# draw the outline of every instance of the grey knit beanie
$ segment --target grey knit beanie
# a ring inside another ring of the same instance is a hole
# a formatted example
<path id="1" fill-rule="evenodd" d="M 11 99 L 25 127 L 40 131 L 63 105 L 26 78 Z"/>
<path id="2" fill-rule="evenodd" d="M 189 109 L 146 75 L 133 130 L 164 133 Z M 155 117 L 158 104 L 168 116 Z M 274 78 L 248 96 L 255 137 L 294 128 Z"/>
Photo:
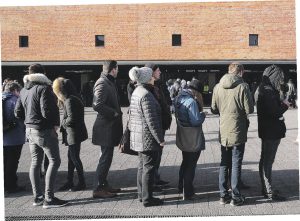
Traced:
<path id="1" fill-rule="evenodd" d="M 141 84 L 143 84 L 147 83 L 151 80 L 153 71 L 152 70 L 151 68 L 145 67 L 140 68 L 136 67 L 132 67 L 129 72 L 129 76 L 131 80 Z"/>

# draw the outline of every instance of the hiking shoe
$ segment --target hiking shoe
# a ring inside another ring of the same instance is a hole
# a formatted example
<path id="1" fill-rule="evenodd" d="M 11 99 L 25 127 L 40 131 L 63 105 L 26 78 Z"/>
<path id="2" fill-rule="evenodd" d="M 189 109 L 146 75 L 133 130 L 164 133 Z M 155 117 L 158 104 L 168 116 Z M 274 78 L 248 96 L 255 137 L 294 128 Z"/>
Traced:
<path id="1" fill-rule="evenodd" d="M 68 201 L 62 200 L 55 197 L 53 197 L 51 201 L 44 200 L 43 207 L 44 208 L 46 209 L 51 208 L 55 208 L 64 206 L 68 204 Z"/>
<path id="2" fill-rule="evenodd" d="M 35 197 L 34 199 L 33 206 L 39 206 L 43 205 L 44 201 L 44 196 L 42 195 L 43 196 Z"/>
<path id="3" fill-rule="evenodd" d="M 231 199 L 232 198 L 228 195 L 223 196 L 225 197 L 220 197 L 219 203 L 222 205 L 224 205 L 230 203 Z"/>
<path id="4" fill-rule="evenodd" d="M 158 206 L 159 206 L 163 204 L 163 200 L 162 200 L 158 198 L 152 198 L 147 202 L 143 203 L 144 208 L 145 207 Z"/>
<path id="5" fill-rule="evenodd" d="M 230 204 L 232 206 L 239 206 L 243 204 L 244 204 L 245 200 L 245 198 L 241 196 L 242 197 L 236 198 L 232 198 Z"/>

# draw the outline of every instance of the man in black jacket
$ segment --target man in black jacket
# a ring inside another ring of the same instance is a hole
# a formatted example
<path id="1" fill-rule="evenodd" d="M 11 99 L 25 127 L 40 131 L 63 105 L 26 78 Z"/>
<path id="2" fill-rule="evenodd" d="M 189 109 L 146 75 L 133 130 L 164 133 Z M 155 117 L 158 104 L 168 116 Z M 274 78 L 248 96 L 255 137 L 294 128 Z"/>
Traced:
<path id="1" fill-rule="evenodd" d="M 116 196 L 116 193 L 122 190 L 113 188 L 108 184 L 107 177 L 111 164 L 112 163 L 114 147 L 118 145 L 123 134 L 122 115 L 119 99 L 115 82 L 118 72 L 117 61 L 105 61 L 103 65 L 103 71 L 100 77 L 94 85 L 93 109 L 98 112 L 93 128 L 92 141 L 93 145 L 101 145 L 101 156 L 96 171 L 96 178 L 97 188 L 93 192 L 93 198 L 108 198 Z"/>
<path id="2" fill-rule="evenodd" d="M 68 202 L 54 197 L 54 185 L 57 172 L 61 162 L 59 150 L 57 130 L 59 125 L 59 111 L 56 102 L 56 98 L 52 91 L 51 82 L 45 75 L 45 72 L 43 66 L 39 64 L 33 64 L 29 66 L 29 75 L 24 75 L 24 87 L 20 93 L 20 97 L 17 102 L 15 109 L 15 116 L 18 118 L 23 119 L 26 126 L 26 134 L 29 141 L 29 145 L 32 159 L 30 171 L 30 179 L 34 196 L 33 206 L 38 206 L 43 205 L 43 208 L 50 208 L 64 206 Z M 49 165 L 46 173 L 45 182 L 45 197 L 41 188 L 40 173 L 41 165 L 43 160 L 44 152 L 49 160 Z"/>
<path id="3" fill-rule="evenodd" d="M 166 129 L 167 131 L 170 127 L 172 119 L 170 108 L 170 106 L 172 103 L 169 92 L 167 88 L 166 84 L 162 83 L 161 79 L 160 78 L 161 73 L 160 68 L 156 65 L 152 63 L 148 63 L 144 66 L 151 68 L 153 71 L 152 77 L 153 76 L 155 80 L 154 87 L 154 95 L 160 105 L 162 112 L 161 117 L 162 115 L 162 121 L 163 135 L 165 135 Z M 155 167 L 155 185 L 160 186 L 162 186 L 168 184 L 169 182 L 161 179 L 158 171 L 160 166 L 162 153 L 163 148 L 162 147 L 158 153 L 159 154 Z M 161 191 L 160 188 L 156 187 L 153 191 Z"/>
<path id="4" fill-rule="evenodd" d="M 284 79 L 284 73 L 279 67 L 272 65 L 265 69 L 263 75 L 262 82 L 258 88 L 255 94 L 255 100 L 257 105 L 258 127 L 258 134 L 261 139 L 262 144 L 261 155 L 259 165 L 259 172 L 261 180 L 262 188 L 262 193 L 265 198 L 269 198 L 271 200 L 277 200 L 281 201 L 286 199 L 279 195 L 277 190 L 274 190 L 271 184 L 272 167 L 281 138 L 285 138 L 286 127 L 284 121 L 283 113 L 287 110 L 289 106 L 289 101 L 280 101 L 280 88 L 285 84 Z"/>

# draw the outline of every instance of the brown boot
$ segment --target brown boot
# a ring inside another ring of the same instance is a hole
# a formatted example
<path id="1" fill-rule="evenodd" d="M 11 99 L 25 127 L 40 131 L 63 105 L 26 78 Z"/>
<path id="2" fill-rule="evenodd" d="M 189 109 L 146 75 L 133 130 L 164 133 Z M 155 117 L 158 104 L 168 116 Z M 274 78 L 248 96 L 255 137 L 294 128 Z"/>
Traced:
<path id="1" fill-rule="evenodd" d="M 121 189 L 119 188 L 113 188 L 110 186 L 104 186 L 103 189 L 108 192 L 113 193 L 117 193 L 121 192 Z"/>
<path id="2" fill-rule="evenodd" d="M 114 193 L 112 193 L 102 189 L 103 190 L 99 190 L 93 191 L 93 198 L 111 198 L 116 196 L 116 194 Z"/>

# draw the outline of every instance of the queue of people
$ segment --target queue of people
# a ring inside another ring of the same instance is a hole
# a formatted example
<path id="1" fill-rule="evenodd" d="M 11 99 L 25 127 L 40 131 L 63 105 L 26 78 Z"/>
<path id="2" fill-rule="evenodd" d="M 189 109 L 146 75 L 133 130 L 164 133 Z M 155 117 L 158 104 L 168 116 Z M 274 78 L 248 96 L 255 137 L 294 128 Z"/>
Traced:
<path id="1" fill-rule="evenodd" d="M 57 172 L 61 163 L 58 140 L 58 131 L 62 133 L 63 143 L 68 147 L 68 174 L 64 185 L 59 190 L 78 191 L 86 189 L 84 170 L 80 157 L 81 142 L 87 139 L 87 130 L 84 121 L 84 104 L 71 81 L 62 77 L 55 79 L 53 83 L 46 77 L 44 66 L 32 63 L 29 67 L 29 74 L 24 76 L 24 89 L 16 82 L 6 82 L 2 96 L 3 112 L 3 128 L 9 128 L 3 131 L 4 141 L 4 159 L 5 191 L 14 193 L 25 189 L 17 184 L 17 169 L 22 147 L 25 142 L 25 127 L 31 155 L 31 165 L 29 174 L 34 198 L 33 205 L 48 208 L 66 206 L 68 202 L 54 196 L 54 188 Z M 172 119 L 171 112 L 174 112 L 177 125 L 176 136 L 176 144 L 182 152 L 182 161 L 179 172 L 178 192 L 183 194 L 183 200 L 192 200 L 196 197 L 193 184 L 198 159 L 205 148 L 205 134 L 201 126 L 206 119 L 202 95 L 204 88 L 203 83 L 196 79 L 186 82 L 176 81 L 172 89 L 160 81 L 161 72 L 158 66 L 151 63 L 141 67 L 133 67 L 129 72 L 130 81 L 128 88 L 130 102 L 129 111 L 130 148 L 138 153 L 137 180 L 138 199 L 145 207 L 162 205 L 164 200 L 153 197 L 153 193 L 169 183 L 160 176 L 159 169 L 165 143 L 165 133 L 170 127 Z M 254 112 L 254 103 L 248 84 L 243 81 L 244 67 L 239 63 L 233 63 L 229 65 L 228 71 L 214 88 L 211 107 L 211 112 L 220 116 L 220 131 L 219 135 L 221 160 L 219 174 L 220 204 L 228 204 L 238 206 L 244 204 L 245 198 L 241 193 L 242 184 L 241 177 L 242 165 L 249 124 L 248 115 Z M 94 86 L 92 107 L 98 113 L 93 126 L 92 144 L 100 146 L 100 157 L 97 167 L 92 198 L 113 198 L 122 190 L 111 186 L 107 178 L 113 159 L 114 147 L 118 145 L 123 135 L 122 113 L 116 83 L 118 72 L 117 60 L 104 61 L 102 73 Z M 264 71 L 262 81 L 255 93 L 258 118 L 258 134 L 261 139 L 261 155 L 259 166 L 263 196 L 271 200 L 285 200 L 278 190 L 274 189 L 271 182 L 273 164 L 280 141 L 285 135 L 286 130 L 283 114 L 290 105 L 289 101 L 280 99 L 280 91 L 284 84 L 284 73 L 278 66 L 272 65 Z M 42 188 L 40 174 L 44 153 L 49 161 L 45 177 L 45 187 Z M 74 186 L 73 179 L 75 168 L 78 174 L 79 182 Z M 60 122 L 59 108 L 63 109 L 63 117 Z M 181 84 L 180 91 L 175 90 Z"/>

